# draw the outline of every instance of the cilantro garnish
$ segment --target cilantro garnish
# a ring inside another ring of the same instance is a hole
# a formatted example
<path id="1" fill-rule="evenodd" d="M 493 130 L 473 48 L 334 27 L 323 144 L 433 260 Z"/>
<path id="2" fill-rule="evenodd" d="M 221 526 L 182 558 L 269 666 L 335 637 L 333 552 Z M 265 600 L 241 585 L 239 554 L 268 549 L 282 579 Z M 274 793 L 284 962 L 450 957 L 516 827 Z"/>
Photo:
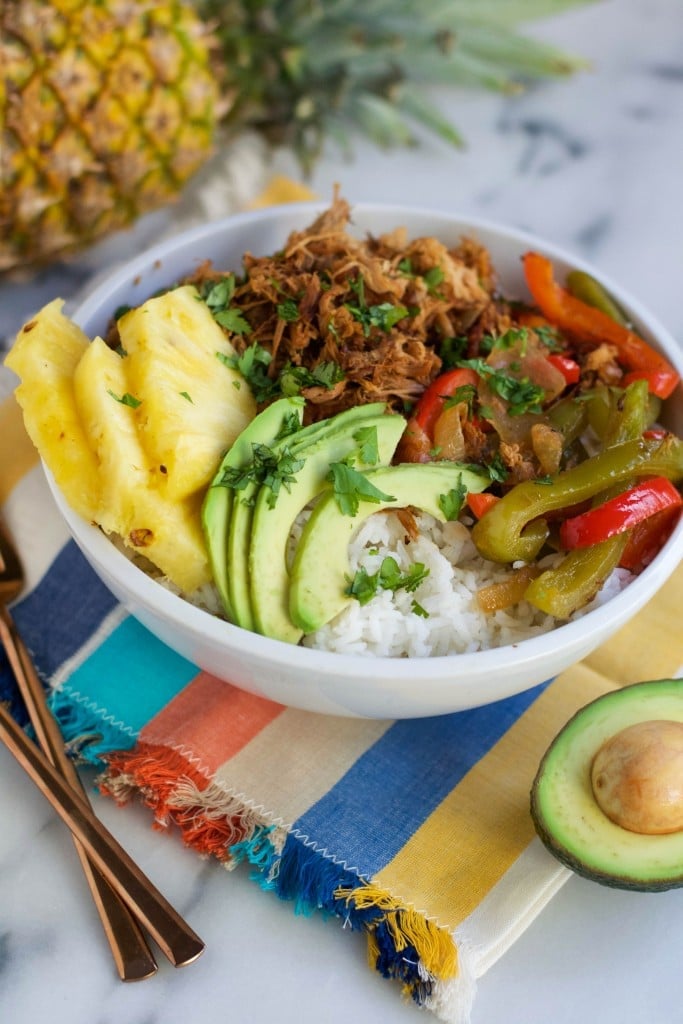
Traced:
<path id="1" fill-rule="evenodd" d="M 445 401 L 443 406 L 444 410 L 463 403 L 467 406 L 468 412 L 471 413 L 477 393 L 476 387 L 472 384 L 467 384 L 456 388 L 452 396 L 448 397 Z"/>
<path id="2" fill-rule="evenodd" d="M 192 404 L 194 404 L 192 399 L 190 395 L 187 391 L 182 391 L 178 393 L 180 394 L 179 395 Z"/>
<path id="3" fill-rule="evenodd" d="M 368 337 L 372 328 L 376 327 L 385 332 L 389 332 L 394 325 L 410 314 L 408 308 L 400 304 L 396 305 L 389 302 L 368 306 L 365 299 L 365 289 L 364 280 L 362 276 L 350 282 L 350 286 L 358 297 L 358 305 L 344 303 L 345 307 L 362 326 L 364 335 Z"/>
<path id="4" fill-rule="evenodd" d="M 434 297 L 441 297 L 438 291 L 438 285 L 444 281 L 445 277 L 444 272 L 441 267 L 437 266 L 432 268 L 423 275 L 423 279 L 427 287 L 428 293 Z"/>
<path id="5" fill-rule="evenodd" d="M 490 461 L 485 464 L 492 481 L 498 482 L 502 483 L 506 481 L 508 474 L 508 469 L 500 453 L 498 451 Z"/>
<path id="6" fill-rule="evenodd" d="M 288 322 L 296 322 L 299 318 L 299 311 L 297 303 L 294 299 L 287 299 L 276 306 L 278 318 Z"/>
<path id="7" fill-rule="evenodd" d="M 528 329 L 524 327 L 520 328 L 510 328 L 502 334 L 497 336 L 487 335 L 481 339 L 479 347 L 480 352 L 487 354 L 494 351 L 508 350 L 518 346 L 522 355 L 525 351 L 528 340 Z"/>
<path id="8" fill-rule="evenodd" d="M 234 274 L 229 274 L 214 283 L 210 283 L 202 289 L 202 297 L 209 308 L 215 321 L 225 329 L 236 334 L 251 333 L 251 328 L 239 307 L 231 308 L 230 306 L 235 290 L 236 282 Z"/>
<path id="9" fill-rule="evenodd" d="M 288 363 L 279 374 L 277 385 L 284 396 L 298 395 L 303 388 L 317 386 L 332 389 L 336 383 L 344 379 L 344 373 L 340 366 L 334 361 L 325 361 L 310 369 Z"/>
<path id="10" fill-rule="evenodd" d="M 459 361 L 459 365 L 472 368 L 482 377 L 486 378 L 491 390 L 508 403 L 508 411 L 510 415 L 521 415 L 528 412 L 533 413 L 540 413 L 545 392 L 541 386 L 534 384 L 527 376 L 519 379 L 499 369 L 492 367 L 484 360 L 480 358 Z"/>
<path id="11" fill-rule="evenodd" d="M 274 396 L 278 390 L 278 384 L 269 377 L 267 371 L 272 358 L 268 351 L 258 343 L 254 343 L 245 349 L 241 354 L 229 355 L 217 352 L 217 358 L 225 365 L 233 369 L 237 369 L 248 382 L 257 403 L 263 402 Z"/>
<path id="12" fill-rule="evenodd" d="M 366 465 L 376 465 L 379 460 L 379 454 L 377 430 L 376 426 L 368 427 L 367 426 L 358 429 L 353 436 L 354 440 L 358 443 L 358 453 L 360 461 Z"/>
<path id="13" fill-rule="evenodd" d="M 429 618 L 429 613 L 417 600 L 413 599 L 411 603 L 411 609 L 415 615 L 425 618 Z"/>
<path id="14" fill-rule="evenodd" d="M 457 520 L 459 516 L 467 494 L 467 489 L 459 476 L 457 485 L 446 493 L 439 495 L 438 500 L 439 507 L 443 513 L 446 520 L 451 521 Z"/>
<path id="15" fill-rule="evenodd" d="M 364 475 L 343 462 L 335 462 L 330 464 L 330 468 L 326 479 L 333 484 L 335 499 L 342 514 L 352 516 L 357 514 L 360 502 L 362 500 L 378 504 L 383 501 L 395 501 L 394 497 L 386 494 L 379 489 Z"/>
<path id="16" fill-rule="evenodd" d="M 415 591 L 427 577 L 430 571 L 423 563 L 417 562 L 410 566 L 406 573 L 402 573 L 398 564 L 393 557 L 388 556 L 383 559 L 379 569 L 375 574 L 369 574 L 363 566 L 358 569 L 346 590 L 348 595 L 356 598 L 361 605 L 365 605 L 376 595 L 379 590 L 389 590 L 393 592 L 403 589 L 410 593 Z M 416 614 L 429 614 L 422 610 Z M 421 607 L 414 601 L 413 606 Z"/>
<path id="17" fill-rule="evenodd" d="M 295 458 L 287 448 L 277 451 L 263 444 L 252 444 L 252 460 L 241 467 L 228 467 L 224 470 L 220 483 L 235 491 L 244 490 L 250 483 L 267 486 L 271 492 L 267 500 L 268 507 L 273 509 L 282 486 L 289 490 L 289 485 L 294 481 L 296 473 L 303 468 L 305 460 Z"/>
<path id="18" fill-rule="evenodd" d="M 467 350 L 468 340 L 466 336 L 443 338 L 440 344 L 438 353 L 442 361 L 444 369 L 450 369 L 460 364 L 460 361 L 464 356 Z"/>
<path id="19" fill-rule="evenodd" d="M 141 405 L 141 401 L 129 393 L 127 392 L 120 396 L 116 395 L 111 389 L 107 389 L 108 394 L 116 401 L 121 404 L 129 407 L 135 409 Z"/>

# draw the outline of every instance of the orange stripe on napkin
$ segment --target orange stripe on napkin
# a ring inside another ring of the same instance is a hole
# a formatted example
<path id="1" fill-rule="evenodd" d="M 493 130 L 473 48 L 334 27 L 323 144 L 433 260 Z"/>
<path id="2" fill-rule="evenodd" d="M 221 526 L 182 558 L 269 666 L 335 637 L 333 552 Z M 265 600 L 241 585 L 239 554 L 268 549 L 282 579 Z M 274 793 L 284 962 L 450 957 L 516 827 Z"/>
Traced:
<path id="1" fill-rule="evenodd" d="M 140 742 L 184 750 L 189 754 L 198 749 L 202 750 L 202 768 L 213 773 L 222 764 L 237 753 L 267 725 L 284 711 L 282 705 L 244 692 L 206 673 L 202 672 L 144 727 L 140 735 Z"/>
<path id="2" fill-rule="evenodd" d="M 4 502 L 16 484 L 38 461 L 38 454 L 25 431 L 21 411 L 13 396 L 0 405 L 0 466 L 3 470 L 0 474 L 0 505 Z"/>

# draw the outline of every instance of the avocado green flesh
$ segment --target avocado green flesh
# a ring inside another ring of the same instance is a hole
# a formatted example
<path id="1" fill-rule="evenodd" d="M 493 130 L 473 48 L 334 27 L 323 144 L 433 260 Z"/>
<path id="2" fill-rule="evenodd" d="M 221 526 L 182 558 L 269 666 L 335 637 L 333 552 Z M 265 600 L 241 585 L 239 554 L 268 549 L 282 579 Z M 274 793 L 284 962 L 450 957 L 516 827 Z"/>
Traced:
<path id="1" fill-rule="evenodd" d="M 227 616 L 233 622 L 235 617 L 231 602 L 228 574 L 228 532 L 234 500 L 233 489 L 221 484 L 226 469 L 243 467 L 252 456 L 252 444 L 268 444 L 278 434 L 288 417 L 295 413 L 300 423 L 303 416 L 304 400 L 292 396 L 275 402 L 254 418 L 240 434 L 224 457 L 211 485 L 208 489 L 201 509 L 201 518 L 212 575 Z"/>
<path id="2" fill-rule="evenodd" d="M 313 632 L 335 617 L 353 598 L 346 594 L 350 573 L 348 546 L 354 535 L 369 516 L 384 509 L 412 506 L 425 511 L 443 522 L 445 517 L 439 503 L 440 497 L 462 484 L 468 492 L 481 492 L 489 483 L 489 478 L 460 463 L 403 464 L 369 471 L 366 475 L 376 487 L 395 499 L 376 503 L 361 501 L 357 516 L 342 515 L 332 490 L 321 497 L 303 531 L 297 548 L 291 573 L 290 596 L 290 615 L 292 620 L 304 633 Z"/>
<path id="3" fill-rule="evenodd" d="M 233 621 L 242 627 L 254 631 L 256 626 L 250 591 L 250 577 L 249 556 L 254 508 L 260 485 L 250 482 L 244 489 L 235 494 L 232 506 L 227 543 L 227 578 L 228 596 L 233 615 Z M 383 412 L 385 408 L 385 403 L 373 403 L 351 408 L 331 419 L 314 423 L 278 441 L 273 440 L 278 434 L 274 430 L 270 438 L 264 442 L 278 454 L 286 447 L 297 458 L 301 450 L 322 438 L 332 430 L 339 429 L 348 424 L 355 423 Z"/>
<path id="4" fill-rule="evenodd" d="M 287 565 L 287 545 L 292 526 L 299 513 L 324 489 L 331 462 L 340 462 L 359 448 L 355 437 L 360 426 L 353 421 L 320 437 L 309 446 L 297 448 L 297 456 L 306 461 L 287 490 L 281 489 L 272 508 L 269 504 L 273 493 L 267 485 L 261 487 L 254 507 L 249 550 L 249 574 L 251 602 L 256 629 L 264 635 L 296 644 L 304 632 L 292 622 L 289 612 L 289 573 Z M 407 423 L 400 415 L 383 415 L 363 418 L 362 429 L 375 428 L 377 432 L 378 461 L 382 466 L 389 463 Z M 369 467 L 360 462 L 355 468 L 362 470 Z"/>
<path id="5" fill-rule="evenodd" d="M 600 808 L 593 795 L 590 774 L 593 758 L 604 742 L 627 727 L 643 721 L 660 720 L 683 721 L 683 679 L 638 683 L 607 694 L 581 709 L 556 737 L 543 758 L 532 788 L 531 813 L 539 836 L 551 853 L 578 874 L 608 886 L 643 891 L 661 891 L 683 885 L 683 831 L 662 835 L 647 835 L 631 832 L 613 823 Z"/>

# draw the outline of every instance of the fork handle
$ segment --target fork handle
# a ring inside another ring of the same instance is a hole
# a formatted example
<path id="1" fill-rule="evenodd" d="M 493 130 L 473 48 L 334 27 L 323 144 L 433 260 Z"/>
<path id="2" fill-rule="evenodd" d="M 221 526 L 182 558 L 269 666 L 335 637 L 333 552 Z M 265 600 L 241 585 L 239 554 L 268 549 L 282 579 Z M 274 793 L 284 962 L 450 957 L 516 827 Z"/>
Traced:
<path id="1" fill-rule="evenodd" d="M 11 716 L 5 705 L 0 702 L 0 738 L 72 832 L 78 837 L 91 859 L 117 893 L 142 923 L 174 966 L 189 964 L 198 958 L 204 948 L 204 943 L 168 902 L 96 816 L 87 801 L 72 789 Z"/>
<path id="2" fill-rule="evenodd" d="M 110 946 L 118 974 L 122 981 L 142 980 L 155 975 L 157 965 L 138 922 L 90 859 L 80 840 L 74 837 L 74 843 L 88 885 Z M 11 615 L 4 604 L 0 603 L 0 638 L 5 648 L 21 694 L 40 745 L 49 760 L 71 787 L 85 798 L 85 791 L 75 765 L 66 754 L 58 725 L 47 704 L 44 690 L 35 670 L 33 663 Z"/>

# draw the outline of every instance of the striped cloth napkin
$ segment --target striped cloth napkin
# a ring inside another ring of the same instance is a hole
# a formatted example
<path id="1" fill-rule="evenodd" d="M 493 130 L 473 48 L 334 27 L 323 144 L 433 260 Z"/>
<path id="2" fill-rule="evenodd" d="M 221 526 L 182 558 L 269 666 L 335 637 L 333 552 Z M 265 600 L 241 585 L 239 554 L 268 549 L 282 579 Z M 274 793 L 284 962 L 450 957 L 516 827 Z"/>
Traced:
<path id="1" fill-rule="evenodd" d="M 554 735 L 577 708 L 610 688 L 629 682 L 673 675 L 683 660 L 679 616 L 683 593 L 682 569 L 629 626 L 592 656 L 551 683 L 496 704 L 447 716 L 411 721 L 372 721 L 321 716 L 280 706 L 218 681 L 163 646 L 117 603 L 80 556 L 55 507 L 12 396 L 0 404 L 0 507 L 28 568 L 27 588 L 13 611 L 53 702 L 68 748 L 82 761 L 102 765 L 101 788 L 123 804 L 135 796 L 151 809 L 155 825 L 169 830 L 199 853 L 232 868 L 244 863 L 264 890 L 290 902 L 297 912 L 323 911 L 335 924 L 364 935 L 371 965 L 388 978 L 396 979 L 402 992 L 446 1022 L 468 1021 L 477 980 L 513 943 L 569 876 L 535 838 L 528 808 L 530 786 L 541 755 Z M 0 654 L 0 694 L 24 720 L 8 665 Z M 9 372 L 0 368 L 0 398 L 10 391 Z"/>

